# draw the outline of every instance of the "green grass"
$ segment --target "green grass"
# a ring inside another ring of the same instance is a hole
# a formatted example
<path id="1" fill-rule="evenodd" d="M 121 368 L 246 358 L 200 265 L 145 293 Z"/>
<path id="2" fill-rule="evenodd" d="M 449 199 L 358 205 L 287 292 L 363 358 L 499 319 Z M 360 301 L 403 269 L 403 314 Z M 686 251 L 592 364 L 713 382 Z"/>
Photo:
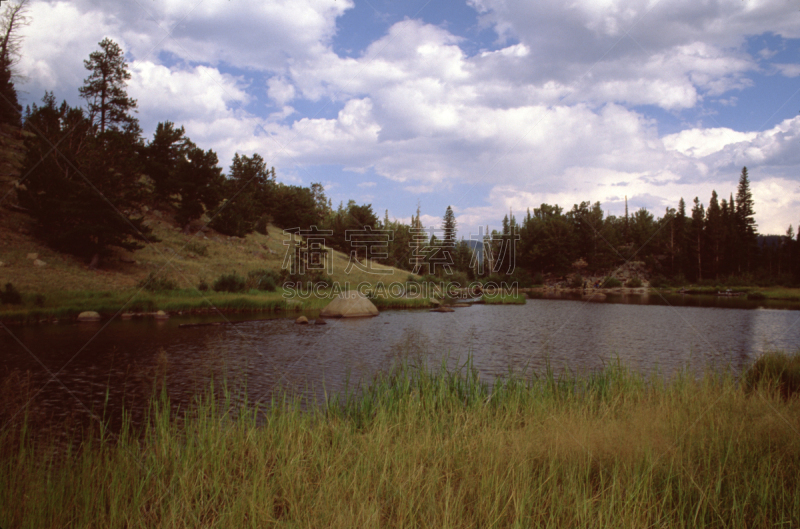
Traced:
<path id="1" fill-rule="evenodd" d="M 23 421 L 0 432 L 0 526 L 5 527 L 532 527 L 794 527 L 800 518 L 800 399 L 783 400 L 765 384 L 748 390 L 728 373 L 709 373 L 700 378 L 684 373 L 666 381 L 657 377 L 646 379 L 615 363 L 600 372 L 557 376 L 550 370 L 537 376 L 510 375 L 490 388 L 467 363 L 449 371 L 408 360 L 361 389 L 330 398 L 328 402 L 302 412 L 299 399 L 276 397 L 266 409 L 234 404 L 230 393 L 215 397 L 213 390 L 189 409 L 173 413 L 165 396 L 153 399 L 151 417 L 141 433 L 125 425 L 116 437 L 95 432 L 79 447 L 60 452 L 54 443 L 34 443 L 32 426 Z"/>
<path id="2" fill-rule="evenodd" d="M 96 311 L 106 318 L 114 316 L 119 312 L 146 313 L 161 310 L 168 312 L 179 312 L 203 311 L 218 309 L 224 311 L 295 311 L 309 309 L 318 309 L 321 303 L 324 307 L 324 302 L 313 298 L 289 303 L 283 298 L 283 292 L 280 288 L 277 292 L 256 291 L 243 293 L 236 293 L 188 290 L 180 290 L 161 292 L 153 292 L 132 290 L 111 292 L 100 292 L 84 291 L 55 293 L 46 298 L 42 307 L 34 307 L 32 294 L 24 297 L 25 304 L 21 307 L 10 305 L 3 306 L 0 312 L 0 321 L 27 323 L 46 320 L 75 318 L 82 311 Z"/>

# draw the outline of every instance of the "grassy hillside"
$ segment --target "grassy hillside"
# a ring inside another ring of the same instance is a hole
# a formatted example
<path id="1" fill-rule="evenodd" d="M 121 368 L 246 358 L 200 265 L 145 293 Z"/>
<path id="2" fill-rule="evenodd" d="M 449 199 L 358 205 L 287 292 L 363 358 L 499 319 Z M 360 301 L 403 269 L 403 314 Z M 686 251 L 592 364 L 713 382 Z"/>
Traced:
<path id="1" fill-rule="evenodd" d="M 136 252 L 118 251 L 102 261 L 98 270 L 90 270 L 86 262 L 78 258 L 52 250 L 33 237 L 31 219 L 24 213 L 3 207 L 0 220 L 0 286 L 10 282 L 23 296 L 24 306 L 0 306 L 0 314 L 6 317 L 39 310 L 45 316 L 59 314 L 53 310 L 69 308 L 63 316 L 79 310 L 116 311 L 123 304 L 138 296 L 126 310 L 165 310 L 209 306 L 209 298 L 218 306 L 247 309 L 268 308 L 281 300 L 281 293 L 258 293 L 250 304 L 248 294 L 198 293 L 196 286 L 204 280 L 210 286 L 220 275 L 235 272 L 243 276 L 254 270 L 280 270 L 287 250 L 288 239 L 278 227 L 270 226 L 267 234 L 252 233 L 245 238 L 229 237 L 210 230 L 185 235 L 169 214 L 159 211 L 148 211 L 146 221 L 160 240 Z M 409 272 L 373 263 L 372 268 L 391 271 L 391 276 L 371 274 L 354 268 L 346 274 L 349 256 L 332 250 L 333 280 L 343 284 L 348 281 L 353 287 L 362 282 L 390 281 L 406 281 Z M 138 286 L 150 273 L 175 282 L 180 290 L 158 295 L 139 291 Z M 38 307 L 33 305 L 39 295 Z"/>

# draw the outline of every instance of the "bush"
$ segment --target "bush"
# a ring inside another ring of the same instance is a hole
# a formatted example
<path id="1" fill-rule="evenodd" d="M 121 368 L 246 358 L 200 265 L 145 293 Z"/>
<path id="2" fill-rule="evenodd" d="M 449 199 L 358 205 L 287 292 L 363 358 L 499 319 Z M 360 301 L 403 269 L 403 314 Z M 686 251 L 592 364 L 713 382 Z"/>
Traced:
<path id="1" fill-rule="evenodd" d="M 787 355 L 783 352 L 769 352 L 760 357 L 745 372 L 743 378 L 746 390 L 750 392 L 760 388 L 778 391 L 782 399 L 787 400 L 800 391 L 800 354 Z"/>
<path id="2" fill-rule="evenodd" d="M 186 250 L 193 253 L 198 256 L 203 257 L 208 256 L 208 245 L 204 244 L 194 241 L 192 241 L 186 245 Z"/>
<path id="3" fill-rule="evenodd" d="M 445 276 L 445 278 L 448 282 L 459 286 L 463 288 L 469 286 L 469 278 L 465 272 L 455 272 L 449 276 Z"/>
<path id="4" fill-rule="evenodd" d="M 22 304 L 22 300 L 21 295 L 10 282 L 5 284 L 5 291 L 0 291 L 0 303 L 5 304 Z"/>
<path id="5" fill-rule="evenodd" d="M 34 299 L 34 305 L 38 307 L 43 307 L 45 303 L 45 296 L 41 294 L 37 294 Z"/>
<path id="6" fill-rule="evenodd" d="M 544 284 L 544 278 L 542 274 L 541 273 L 537 273 L 533 276 L 532 280 L 532 284 L 535 285 L 540 285 Z"/>
<path id="7" fill-rule="evenodd" d="M 197 286 L 197 289 L 202 292 L 205 292 L 209 290 L 209 285 L 203 278 Z"/>
<path id="8" fill-rule="evenodd" d="M 601 288 L 618 288 L 622 286 L 622 284 L 620 280 L 614 277 L 609 276 L 605 278 L 601 285 Z"/>
<path id="9" fill-rule="evenodd" d="M 154 273 L 150 272 L 147 277 L 138 283 L 136 287 L 152 292 L 160 292 L 174 290 L 178 288 L 178 284 L 173 280 L 162 276 L 158 276 Z"/>
<path id="10" fill-rule="evenodd" d="M 213 284 L 213 290 L 219 292 L 241 292 L 245 290 L 246 286 L 246 280 L 241 276 L 237 275 L 235 271 L 233 273 L 221 275 Z"/>
<path id="11" fill-rule="evenodd" d="M 281 279 L 280 273 L 272 270 L 255 270 L 248 273 L 246 284 L 247 289 L 254 289 L 272 292 L 276 290 L 277 286 Z"/>
<path id="12" fill-rule="evenodd" d="M 636 277 L 633 277 L 628 280 L 625 284 L 626 287 L 633 288 L 637 288 L 642 287 L 643 284 L 640 278 Z"/>
<path id="13" fill-rule="evenodd" d="M 584 281 L 583 277 L 579 274 L 574 274 L 568 281 L 568 286 L 571 288 L 581 288 L 583 287 Z"/>
<path id="14" fill-rule="evenodd" d="M 750 300 L 764 300 L 766 299 L 766 295 L 761 292 L 751 292 L 747 294 L 747 299 Z"/>
<path id="15" fill-rule="evenodd" d="M 664 288 L 671 286 L 670 282 L 663 276 L 659 275 L 654 277 L 650 281 L 650 286 L 654 288 Z"/>

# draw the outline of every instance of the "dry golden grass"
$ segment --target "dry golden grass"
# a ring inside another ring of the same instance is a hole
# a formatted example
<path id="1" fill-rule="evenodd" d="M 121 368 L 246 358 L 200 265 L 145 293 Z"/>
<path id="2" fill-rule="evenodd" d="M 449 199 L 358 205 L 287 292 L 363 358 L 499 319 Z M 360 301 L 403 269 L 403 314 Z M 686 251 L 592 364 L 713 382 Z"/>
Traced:
<path id="1" fill-rule="evenodd" d="M 289 240 L 278 227 L 270 226 L 267 234 L 253 233 L 242 239 L 224 236 L 212 231 L 186 236 L 165 213 L 148 212 L 146 222 L 162 242 L 150 244 L 136 252 L 119 251 L 103 261 L 100 270 L 89 270 L 86 262 L 72 256 L 53 251 L 30 235 L 32 228 L 30 218 L 22 213 L 3 209 L 0 219 L 0 287 L 9 281 L 24 294 L 50 294 L 75 291 L 119 291 L 132 289 L 151 272 L 176 281 L 181 289 L 193 289 L 203 279 L 209 284 L 221 275 L 235 271 L 243 276 L 253 269 L 281 269 L 287 248 L 284 242 Z M 333 280 L 341 283 L 349 282 L 354 286 L 361 282 L 404 280 L 409 276 L 408 272 L 374 263 L 373 268 L 393 271 L 387 276 L 370 274 L 354 268 L 349 274 L 344 273 L 349 261 L 348 255 L 332 251 Z M 47 264 L 38 268 L 27 256 L 34 253 Z M 191 249 L 204 247 L 207 253 L 204 257 Z"/>

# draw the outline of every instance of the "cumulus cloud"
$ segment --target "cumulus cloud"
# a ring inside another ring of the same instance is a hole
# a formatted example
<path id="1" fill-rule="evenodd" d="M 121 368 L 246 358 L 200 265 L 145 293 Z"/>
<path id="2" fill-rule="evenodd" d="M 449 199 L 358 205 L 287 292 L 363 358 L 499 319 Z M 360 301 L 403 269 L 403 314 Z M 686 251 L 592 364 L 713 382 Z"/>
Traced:
<path id="1" fill-rule="evenodd" d="M 337 19 L 354 6 L 353 0 L 239 0 L 167 0 L 153 3 L 41 0 L 34 1 L 20 70 L 31 80 L 23 87 L 37 98 L 46 89 L 77 103 L 77 90 L 86 74 L 82 62 L 105 35 L 117 40 L 126 51 L 132 72 L 129 94 L 139 100 L 140 120 L 147 131 L 166 119 L 185 126 L 190 137 L 204 148 L 214 148 L 226 166 L 234 152 L 259 153 L 299 184 L 307 167 L 331 165 L 396 181 L 411 195 L 453 194 L 460 228 L 472 230 L 510 209 L 521 212 L 544 202 L 566 206 L 585 200 L 599 200 L 618 213 L 627 194 L 632 207 L 646 206 L 658 214 L 679 199 L 732 190 L 742 164 L 752 169 L 754 197 L 785 213 L 759 213 L 759 223 L 772 229 L 795 203 L 795 189 L 799 162 L 800 119 L 789 119 L 765 132 L 695 125 L 668 135 L 659 134 L 659 124 L 645 115 L 642 106 L 656 106 L 675 115 L 711 102 L 735 104 L 736 92 L 750 86 L 759 61 L 747 52 L 746 37 L 770 32 L 784 38 L 800 37 L 794 7 L 781 0 L 646 3 L 632 0 L 575 1 L 468 0 L 499 39 L 494 47 L 467 54 L 463 36 L 413 18 L 395 23 L 354 57 L 339 57 L 332 47 Z M 334 106 L 336 115 L 301 113 L 308 101 Z M 796 64 L 772 64 L 784 77 L 800 76 Z M 764 47 L 754 55 L 768 61 L 774 53 Z M 379 183 L 372 180 L 351 187 L 352 193 Z"/>

